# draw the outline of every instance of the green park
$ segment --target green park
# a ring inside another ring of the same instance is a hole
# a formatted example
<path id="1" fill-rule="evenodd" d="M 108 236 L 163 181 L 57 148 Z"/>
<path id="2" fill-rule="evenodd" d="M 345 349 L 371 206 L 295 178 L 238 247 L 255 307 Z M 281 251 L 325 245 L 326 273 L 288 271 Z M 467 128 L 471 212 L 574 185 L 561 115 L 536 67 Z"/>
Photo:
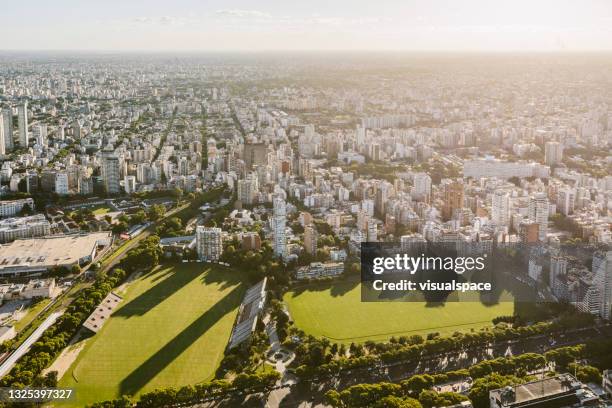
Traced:
<path id="1" fill-rule="evenodd" d="M 325 337 L 334 342 L 344 343 L 387 340 L 393 336 L 426 335 L 430 333 L 438 333 L 442 335 L 450 335 L 457 331 L 469 331 L 493 326 L 492 321 L 495 317 L 512 315 L 514 311 L 514 304 L 511 297 L 505 296 L 497 303 L 489 305 L 476 301 L 449 302 L 433 305 L 422 302 L 389 301 L 385 302 L 362 302 L 360 283 L 343 281 L 341 282 L 309 284 L 294 288 L 283 297 L 296 326 L 311 335 Z"/>
<path id="2" fill-rule="evenodd" d="M 80 352 L 60 381 L 60 387 L 74 387 L 76 396 L 69 405 L 80 406 L 97 401 L 110 399 L 125 395 L 138 395 L 153 389 L 193 384 L 212 379 L 221 360 L 245 289 L 240 275 L 232 269 L 198 263 L 156 267 L 150 272 L 136 278 L 117 292 L 124 298 L 120 306 L 97 334 L 85 337 Z"/>

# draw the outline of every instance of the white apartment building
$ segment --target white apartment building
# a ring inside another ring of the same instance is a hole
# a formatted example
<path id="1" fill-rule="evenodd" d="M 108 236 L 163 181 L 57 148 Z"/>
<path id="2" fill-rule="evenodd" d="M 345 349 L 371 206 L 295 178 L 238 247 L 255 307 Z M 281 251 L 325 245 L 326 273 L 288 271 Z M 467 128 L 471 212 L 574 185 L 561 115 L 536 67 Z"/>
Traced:
<path id="1" fill-rule="evenodd" d="M 27 204 L 34 211 L 34 202 L 32 198 L 26 198 L 22 199 L 8 201 L 0 200 L 0 218 L 10 217 L 14 217 L 16 215 L 22 210 L 23 206 Z"/>
<path id="2" fill-rule="evenodd" d="M 574 213 L 576 197 L 576 190 L 570 187 L 566 187 L 558 191 L 557 196 L 557 206 L 558 212 L 567 216 Z"/>
<path id="3" fill-rule="evenodd" d="M 504 191 L 499 190 L 495 191 L 492 197 L 492 203 L 491 220 L 495 225 L 500 226 L 509 226 L 510 208 L 510 198 L 508 193 Z"/>
<path id="4" fill-rule="evenodd" d="M 340 262 L 330 262 L 324 263 L 318 262 L 314 262 L 307 266 L 301 267 L 297 269 L 296 274 L 296 279 L 300 280 L 303 279 L 317 279 L 327 277 L 332 277 L 340 275 L 344 272 L 344 263 Z"/>
<path id="5" fill-rule="evenodd" d="M 126 175 L 124 179 L 124 189 L 127 194 L 131 194 L 135 192 L 136 190 L 136 177 L 132 175 Z"/>
<path id="6" fill-rule="evenodd" d="M 50 235 L 51 226 L 42 213 L 27 217 L 11 218 L 0 220 L 0 243 L 4 243 L 11 242 L 17 239 L 29 238 Z"/>
<path id="7" fill-rule="evenodd" d="M 538 240 L 542 242 L 546 240 L 548 229 L 549 205 L 548 199 L 545 193 L 538 193 L 531 197 L 530 199 L 528 208 L 529 218 L 533 221 L 538 224 L 539 231 L 538 232 Z"/>
<path id="8" fill-rule="evenodd" d="M 12 111 L 9 107 L 1 112 L 2 120 L 1 127 L 2 125 L 4 136 L 4 144 L 6 151 L 10 151 L 14 148 L 13 131 Z"/>
<path id="9" fill-rule="evenodd" d="M 273 249 L 275 256 L 285 259 L 287 256 L 286 218 L 286 204 L 284 199 L 278 196 L 273 199 L 273 215 L 272 222 L 273 244 Z"/>
<path id="10" fill-rule="evenodd" d="M 59 195 L 65 195 L 69 194 L 69 183 L 68 174 L 65 172 L 58 172 L 55 176 L 55 192 Z"/>
<path id="11" fill-rule="evenodd" d="M 0 115 L 0 155 L 2 155 L 6 154 L 7 149 L 5 139 L 5 131 L 3 123 L 4 121 L 3 115 Z"/>
<path id="12" fill-rule="evenodd" d="M 431 190 L 431 177 L 426 173 L 416 173 L 414 176 L 414 187 L 412 191 L 412 197 L 418 200 L 423 200 L 426 202 L 430 202 Z"/>
<path id="13" fill-rule="evenodd" d="M 471 177 L 475 179 L 496 177 L 502 179 L 508 179 L 512 177 L 529 177 L 548 178 L 550 175 L 550 168 L 539 163 L 517 162 L 510 162 L 492 158 L 465 160 L 463 169 L 464 177 Z"/>
<path id="14" fill-rule="evenodd" d="M 28 121 L 27 102 L 23 102 L 25 103 L 18 107 L 18 123 L 19 141 L 22 148 L 27 148 L 29 139 Z"/>

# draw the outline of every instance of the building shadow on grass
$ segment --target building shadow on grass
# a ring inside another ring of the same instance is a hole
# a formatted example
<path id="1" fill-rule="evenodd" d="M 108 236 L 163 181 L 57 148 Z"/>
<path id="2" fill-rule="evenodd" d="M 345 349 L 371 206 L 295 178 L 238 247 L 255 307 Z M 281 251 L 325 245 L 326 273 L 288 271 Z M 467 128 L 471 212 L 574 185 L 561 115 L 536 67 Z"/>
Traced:
<path id="1" fill-rule="evenodd" d="M 239 303 L 243 289 L 241 285 L 236 287 L 171 340 L 126 377 L 120 382 L 120 395 L 134 395 L 177 358 L 195 341 L 205 333 L 227 314 L 233 311 Z"/>
<path id="2" fill-rule="evenodd" d="M 150 310 L 199 277 L 203 284 L 219 284 L 221 291 L 241 283 L 240 275 L 237 272 L 230 269 L 216 269 L 206 265 L 201 265 L 201 271 L 195 268 L 186 270 L 181 270 L 180 266 L 165 266 L 155 269 L 140 277 L 140 280 L 154 276 L 151 280 L 154 284 L 153 286 L 124 305 L 115 312 L 113 316 L 123 317 L 142 316 Z"/>
<path id="3" fill-rule="evenodd" d="M 113 315 L 123 317 L 141 316 L 159 304 L 198 277 L 199 275 L 195 273 L 182 273 L 171 268 L 166 268 L 155 272 L 161 274 L 153 279 L 156 284 L 124 305 L 116 311 Z M 149 274 L 140 278 L 146 278 Z"/>
<path id="4" fill-rule="evenodd" d="M 343 279 L 343 280 L 324 282 L 315 282 L 295 285 L 291 290 L 295 297 L 305 292 L 317 292 L 329 290 L 332 297 L 343 296 L 361 283 L 358 279 Z"/>

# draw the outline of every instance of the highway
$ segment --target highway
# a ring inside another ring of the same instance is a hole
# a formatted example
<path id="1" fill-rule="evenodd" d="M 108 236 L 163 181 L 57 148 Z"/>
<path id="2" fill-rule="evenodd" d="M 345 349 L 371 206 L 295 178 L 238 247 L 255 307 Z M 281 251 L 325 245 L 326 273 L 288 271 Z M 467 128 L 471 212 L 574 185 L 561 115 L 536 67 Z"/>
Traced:
<path id="1" fill-rule="evenodd" d="M 58 318 L 65 312 L 62 311 L 58 311 L 49 315 L 29 337 L 0 365 L 0 378 L 9 372 L 17 361 L 19 360 L 42 335 L 46 329 L 53 325 Z"/>

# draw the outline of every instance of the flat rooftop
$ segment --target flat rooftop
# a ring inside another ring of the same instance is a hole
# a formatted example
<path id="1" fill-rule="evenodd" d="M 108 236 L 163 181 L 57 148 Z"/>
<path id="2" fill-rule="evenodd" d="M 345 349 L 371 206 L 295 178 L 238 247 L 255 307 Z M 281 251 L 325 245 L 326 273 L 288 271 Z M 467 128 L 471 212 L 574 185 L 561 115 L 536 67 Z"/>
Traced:
<path id="1" fill-rule="evenodd" d="M 0 270 L 21 267 L 52 267 L 56 265 L 71 265 L 91 254 L 94 249 L 100 244 L 109 242 L 111 235 L 107 232 L 99 232 L 90 234 L 76 235 L 71 235 L 17 240 L 12 243 L 0 246 Z"/>
<path id="2" fill-rule="evenodd" d="M 490 391 L 491 405 L 497 407 L 520 408 L 541 408 L 583 406 L 587 406 L 599 407 L 603 406 L 597 395 L 587 386 L 578 381 L 571 374 L 561 374 L 556 376 L 514 386 L 510 386 Z"/>
<path id="3" fill-rule="evenodd" d="M 95 333 L 97 333 L 111 316 L 114 311 L 122 300 L 122 297 L 112 292 L 110 292 L 100 303 L 88 318 L 83 325 L 86 329 L 87 328 Z"/>
<path id="4" fill-rule="evenodd" d="M 515 390 L 516 394 L 514 402 L 519 403 L 535 399 L 558 394 L 570 390 L 569 384 L 562 381 L 555 377 L 529 383 L 516 386 Z"/>

